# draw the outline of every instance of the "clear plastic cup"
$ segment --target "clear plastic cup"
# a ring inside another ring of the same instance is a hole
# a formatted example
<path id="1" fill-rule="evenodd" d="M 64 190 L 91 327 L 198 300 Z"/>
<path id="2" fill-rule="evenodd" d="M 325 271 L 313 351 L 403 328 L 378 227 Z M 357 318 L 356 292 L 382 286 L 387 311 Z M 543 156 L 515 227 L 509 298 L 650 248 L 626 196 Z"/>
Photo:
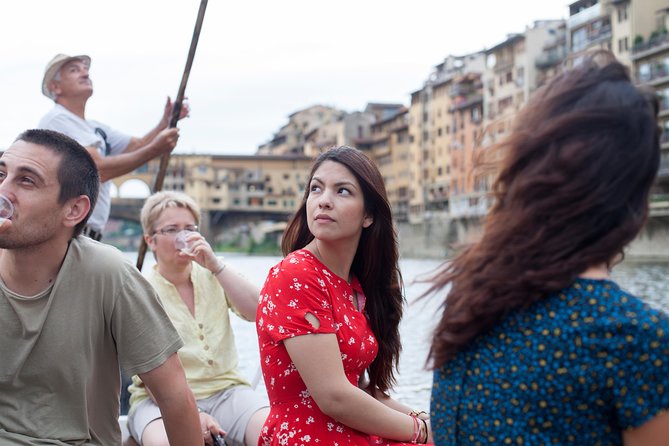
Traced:
<path id="1" fill-rule="evenodd" d="M 3 195 L 0 195 L 0 222 L 1 222 L 12 217 L 14 211 L 14 207 L 12 203 L 8 198 Z"/>
<path id="2" fill-rule="evenodd" d="M 192 242 L 187 240 L 189 236 L 194 233 L 192 231 L 182 230 L 176 234 L 174 242 L 176 249 L 188 255 L 193 255 L 192 246 Z"/>

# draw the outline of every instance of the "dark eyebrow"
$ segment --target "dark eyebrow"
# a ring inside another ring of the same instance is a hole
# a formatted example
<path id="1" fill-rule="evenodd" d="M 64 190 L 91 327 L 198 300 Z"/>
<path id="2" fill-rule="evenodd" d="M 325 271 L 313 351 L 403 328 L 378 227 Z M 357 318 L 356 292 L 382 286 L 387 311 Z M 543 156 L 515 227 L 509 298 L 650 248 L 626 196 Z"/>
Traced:
<path id="1" fill-rule="evenodd" d="M 36 177 L 38 181 L 42 184 L 46 184 L 43 176 L 37 171 L 30 167 L 22 166 L 18 167 L 18 172 L 22 174 L 29 174 Z M 0 167 L 6 167 L 6 163 L 4 161 L 0 159 Z"/>
<path id="2" fill-rule="evenodd" d="M 335 183 L 336 188 L 337 187 L 346 186 L 352 187 L 356 189 L 358 189 L 355 184 L 351 181 L 340 181 Z M 324 185 L 323 181 L 318 178 L 319 177 L 313 176 L 311 182 L 316 181 Z"/>

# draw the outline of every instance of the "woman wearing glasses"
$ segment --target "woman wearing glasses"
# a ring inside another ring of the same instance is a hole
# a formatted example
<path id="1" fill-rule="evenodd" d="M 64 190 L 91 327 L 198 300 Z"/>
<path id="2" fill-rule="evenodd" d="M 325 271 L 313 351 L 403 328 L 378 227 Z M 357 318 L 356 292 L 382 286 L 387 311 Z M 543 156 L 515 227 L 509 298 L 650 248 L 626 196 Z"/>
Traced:
<path id="1" fill-rule="evenodd" d="M 161 191 L 149 197 L 142 208 L 141 221 L 146 241 L 157 262 L 147 277 L 157 291 L 167 312 L 186 345 L 178 353 L 185 370 L 188 383 L 198 402 L 204 442 L 211 445 L 215 436 L 227 432 L 226 441 L 228 445 L 256 445 L 260 430 L 268 412 L 266 398 L 253 390 L 237 370 L 238 360 L 229 319 L 229 309 L 247 321 L 254 321 L 260 290 L 216 256 L 208 242 L 197 230 L 200 214 L 199 206 L 186 194 L 170 191 Z M 167 438 L 158 408 L 138 377 L 133 377 L 128 424 L 132 436 L 144 446 L 167 445 Z M 175 246 L 176 237 L 184 237 L 186 248 Z"/>

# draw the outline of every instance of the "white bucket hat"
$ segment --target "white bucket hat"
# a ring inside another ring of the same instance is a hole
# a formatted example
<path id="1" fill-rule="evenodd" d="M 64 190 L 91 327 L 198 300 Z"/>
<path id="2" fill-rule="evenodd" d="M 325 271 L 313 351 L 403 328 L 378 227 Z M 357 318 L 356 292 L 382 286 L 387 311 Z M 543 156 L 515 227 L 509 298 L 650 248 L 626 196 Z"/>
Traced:
<path id="1" fill-rule="evenodd" d="M 62 67 L 65 64 L 73 60 L 78 60 L 83 62 L 88 67 L 90 67 L 91 60 L 89 56 L 86 55 L 70 56 L 63 54 L 58 54 L 46 65 L 45 72 L 42 83 L 42 93 L 46 96 L 55 101 L 55 95 L 48 88 L 49 84 Z"/>

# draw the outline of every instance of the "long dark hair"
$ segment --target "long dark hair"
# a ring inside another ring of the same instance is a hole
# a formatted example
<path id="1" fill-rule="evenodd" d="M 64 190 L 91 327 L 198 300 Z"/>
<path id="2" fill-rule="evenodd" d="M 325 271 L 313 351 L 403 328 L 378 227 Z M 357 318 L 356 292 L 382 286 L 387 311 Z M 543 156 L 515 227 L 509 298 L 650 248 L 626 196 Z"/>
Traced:
<path id="1" fill-rule="evenodd" d="M 527 307 L 551 293 L 567 286 L 588 267 L 611 262 L 638 233 L 647 219 L 649 191 L 659 167 L 659 131 L 656 118 L 658 105 L 655 96 L 632 85 L 626 68 L 607 52 L 589 56 L 574 68 L 561 74 L 533 96 L 518 117 L 510 135 L 502 145 L 505 157 L 493 188 L 495 201 L 485 220 L 482 239 L 464 250 L 435 276 L 429 293 L 451 286 L 446 298 L 443 314 L 435 332 L 429 356 L 432 366 L 439 368 L 476 337 L 488 330 L 512 310 Z"/>
<path id="2" fill-rule="evenodd" d="M 402 281 L 398 265 L 398 243 L 383 179 L 378 169 L 370 159 L 359 150 L 345 146 L 330 149 L 319 156 L 312 168 L 301 204 L 285 230 L 282 241 L 282 250 L 284 255 L 306 246 L 314 237 L 308 229 L 306 214 L 306 203 L 309 192 L 309 185 L 315 172 L 324 161 L 332 161 L 342 164 L 355 176 L 363 192 L 365 212 L 373 217 L 373 223 L 363 230 L 351 268 L 352 272 L 358 279 L 366 296 L 366 314 L 373 332 L 379 345 L 379 353 L 368 369 L 371 389 L 386 393 L 395 382 L 395 371 L 398 364 L 401 347 L 399 336 L 399 325 L 402 315 L 404 302 Z"/>

